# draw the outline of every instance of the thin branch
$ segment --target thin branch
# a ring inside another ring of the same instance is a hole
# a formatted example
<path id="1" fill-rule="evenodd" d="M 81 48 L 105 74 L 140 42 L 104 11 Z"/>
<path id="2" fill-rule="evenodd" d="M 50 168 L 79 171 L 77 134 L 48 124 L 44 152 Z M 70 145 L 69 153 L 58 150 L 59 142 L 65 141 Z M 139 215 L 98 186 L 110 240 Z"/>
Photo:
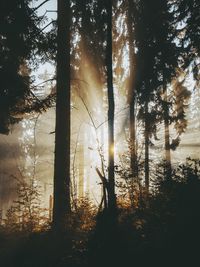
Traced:
<path id="1" fill-rule="evenodd" d="M 35 180 L 36 170 L 36 161 L 37 163 L 36 155 L 37 157 L 36 152 L 37 141 L 36 138 L 36 129 L 39 117 L 40 117 L 40 114 L 38 114 L 35 119 L 34 126 L 34 151 L 33 155 L 34 153 L 33 158 L 33 170 L 32 179 Z"/>
<path id="2" fill-rule="evenodd" d="M 39 33 L 43 32 L 46 28 L 55 22 L 55 20 L 53 20 L 50 22 L 45 26 L 41 29 Z"/>
<path id="3" fill-rule="evenodd" d="M 85 107 L 87 112 L 89 116 L 93 126 L 95 129 L 96 131 L 97 128 L 94 121 L 90 111 L 89 110 L 83 98 L 79 95 L 80 98 L 84 105 L 84 107 Z"/>
<path id="4" fill-rule="evenodd" d="M 74 153 L 72 164 L 72 169 L 73 175 L 72 173 L 73 179 L 73 185 L 74 195 L 72 191 L 72 201 L 73 199 L 75 209 L 77 208 L 76 205 L 75 199 L 77 198 L 76 182 L 75 167 L 76 156 L 77 152 L 78 144 L 79 139 L 80 131 L 82 125 L 80 123 L 76 139 Z"/>
<path id="5" fill-rule="evenodd" d="M 37 88 L 37 87 L 42 85 L 50 81 L 53 81 L 57 79 L 53 78 L 50 78 L 52 79 L 48 79 L 42 82 L 37 84 L 38 85 L 31 86 L 30 89 L 32 89 Z"/>
<path id="6" fill-rule="evenodd" d="M 42 6 L 49 1 L 51 0 L 46 0 L 44 1 L 36 7 L 33 9 L 33 13 L 34 12 L 40 8 Z"/>
<path id="7" fill-rule="evenodd" d="M 47 14 L 49 12 L 53 12 L 57 13 L 57 10 L 46 10 Z"/>
<path id="8" fill-rule="evenodd" d="M 120 115 L 118 114 L 125 110 L 129 108 L 129 107 L 129 106 L 122 109 L 115 113 L 115 117 L 118 115 Z M 99 128 L 104 124 L 108 122 L 108 119 L 106 119 L 106 120 L 99 124 L 96 128 L 97 130 Z"/>
<path id="9" fill-rule="evenodd" d="M 97 167 L 96 168 L 95 167 L 96 171 L 100 178 L 102 182 L 103 186 L 103 195 L 101 203 L 99 207 L 100 210 L 101 207 L 103 202 L 104 202 L 104 206 L 106 210 L 108 206 L 107 207 L 107 202 L 106 191 L 106 189 L 108 193 L 109 188 L 109 184 L 107 180 L 104 175 L 103 176 Z"/>
<path id="10" fill-rule="evenodd" d="M 95 169 L 103 184 L 106 189 L 108 189 L 108 182 L 106 178 L 101 174 L 100 170 L 96 167 Z"/>

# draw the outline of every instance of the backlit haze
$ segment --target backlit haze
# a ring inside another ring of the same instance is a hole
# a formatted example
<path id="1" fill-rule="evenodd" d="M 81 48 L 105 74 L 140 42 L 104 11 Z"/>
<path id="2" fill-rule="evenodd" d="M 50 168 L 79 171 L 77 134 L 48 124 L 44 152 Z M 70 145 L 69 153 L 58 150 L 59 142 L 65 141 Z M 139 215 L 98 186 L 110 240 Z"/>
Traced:
<path id="1" fill-rule="evenodd" d="M 101 199 L 101 189 L 100 180 L 95 169 L 96 167 L 102 172 L 106 172 L 108 150 L 107 145 L 107 102 L 106 89 L 105 85 L 100 78 L 96 67 L 84 51 L 84 46 L 82 46 L 83 61 L 80 66 L 81 69 L 79 81 L 72 81 L 72 114 L 71 143 L 71 173 L 73 197 L 81 197 L 86 196 L 90 198 L 94 203 L 98 205 Z M 53 186 L 54 135 L 55 125 L 55 106 L 44 113 L 28 115 L 18 125 L 14 126 L 9 136 L 0 135 L 0 144 L 1 148 L 0 153 L 1 160 L 0 167 L 1 171 L 0 192 L 0 209 L 7 209 L 16 196 L 16 185 L 18 179 L 25 179 L 32 182 L 40 188 L 41 193 L 44 197 L 43 203 L 45 207 L 49 208 L 49 199 L 52 194 Z M 192 77 L 187 85 L 192 93 L 187 113 L 188 121 L 188 126 L 186 131 L 181 137 L 181 142 L 178 148 L 172 154 L 172 159 L 174 165 L 184 161 L 188 157 L 195 158 L 199 157 L 200 151 L 200 92 L 193 89 Z M 122 64 L 125 70 L 121 81 L 116 80 L 114 86 L 116 106 L 115 113 L 115 145 L 114 149 L 115 157 L 115 165 L 121 164 L 122 156 L 128 154 L 128 142 L 129 137 L 128 128 L 128 111 L 126 88 L 122 88 L 125 80 L 129 74 L 126 71 L 129 61 L 127 53 L 127 46 L 123 49 L 124 57 Z M 150 149 L 150 173 L 152 172 L 155 163 L 160 161 L 164 155 L 164 145 L 161 138 L 153 143 L 155 144 Z M 35 85 L 55 76 L 55 71 L 54 66 L 48 64 L 39 67 L 35 74 Z M 41 97 L 47 95 L 55 86 L 55 82 L 48 82 L 36 93 Z M 56 1 L 54 0 L 46 3 L 40 10 L 40 14 L 44 14 L 46 10 L 56 10 Z M 137 133 L 140 147 L 142 148 L 143 144 L 142 132 L 138 124 Z M 56 18 L 56 12 L 47 12 L 49 20 Z M 161 124 L 158 133 L 158 137 L 164 135 L 163 125 Z M 142 161 L 143 155 L 142 149 L 139 153 Z M 171 127 L 172 139 L 173 137 L 173 130 Z M 37 1 L 37 5 L 43 1 Z"/>

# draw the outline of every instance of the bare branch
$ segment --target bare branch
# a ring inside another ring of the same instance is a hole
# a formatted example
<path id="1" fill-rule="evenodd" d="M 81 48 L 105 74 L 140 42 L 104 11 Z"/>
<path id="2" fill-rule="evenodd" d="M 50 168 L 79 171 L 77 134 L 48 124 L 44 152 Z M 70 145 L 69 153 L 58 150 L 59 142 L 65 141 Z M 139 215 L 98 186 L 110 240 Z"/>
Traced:
<path id="1" fill-rule="evenodd" d="M 53 20 L 46 25 L 40 30 L 40 34 L 42 32 L 49 26 L 55 22 L 55 20 Z"/>
<path id="2" fill-rule="evenodd" d="M 42 6 L 49 1 L 51 0 L 46 0 L 44 1 L 35 8 L 33 9 L 33 13 L 34 12 L 40 8 Z"/>
<path id="3" fill-rule="evenodd" d="M 101 180 L 105 188 L 108 189 L 108 182 L 106 178 L 101 174 L 100 170 L 96 167 L 95 169 Z"/>
<path id="4" fill-rule="evenodd" d="M 37 87 L 42 85 L 50 81 L 53 81 L 57 79 L 55 78 L 50 78 L 52 79 L 48 79 L 42 82 L 37 84 L 38 85 L 31 86 L 30 89 L 32 89 L 37 88 Z"/>
<path id="5" fill-rule="evenodd" d="M 56 12 L 57 14 L 57 10 L 46 10 L 47 14 L 49 12 Z"/>
<path id="6" fill-rule="evenodd" d="M 93 126 L 95 129 L 96 131 L 97 128 L 94 121 L 90 111 L 89 110 L 89 109 L 85 102 L 83 98 L 79 95 L 80 98 L 84 105 L 84 107 L 85 107 L 87 112 L 89 116 Z"/>

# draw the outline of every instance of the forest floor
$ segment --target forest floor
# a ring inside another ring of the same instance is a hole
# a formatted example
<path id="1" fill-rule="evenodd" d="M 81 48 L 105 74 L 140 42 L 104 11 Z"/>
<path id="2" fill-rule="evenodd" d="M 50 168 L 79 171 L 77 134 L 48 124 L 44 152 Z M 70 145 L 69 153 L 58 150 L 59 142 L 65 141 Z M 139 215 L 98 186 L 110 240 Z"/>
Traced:
<path id="1" fill-rule="evenodd" d="M 17 231 L 10 231 L 4 226 L 0 226 L 0 266 L 3 267 L 112 267 L 127 267 L 132 266 L 141 267 L 145 266 L 174 267 L 172 266 L 180 267 L 184 266 L 191 267 L 200 267 L 200 175 L 195 175 L 191 173 L 187 180 L 169 181 L 160 184 L 158 193 L 150 196 L 146 204 L 142 206 L 138 206 L 134 208 L 129 206 L 118 205 L 118 209 L 116 214 L 116 218 L 107 212 L 102 212 L 97 215 L 94 209 L 89 205 L 85 203 L 72 215 L 66 231 L 63 235 L 59 237 L 49 230 L 44 230 L 39 232 Z"/>
<path id="2" fill-rule="evenodd" d="M 127 220 L 116 227 L 107 226 L 104 222 L 96 225 L 95 228 L 88 232 L 70 232 L 60 238 L 55 237 L 51 232 L 34 233 L 27 235 L 21 233 L 13 235 L 1 235 L 0 240 L 0 266 L 3 267 L 96 267 L 141 266 L 139 267 L 148 266 L 186 266 L 191 267 L 199 266 L 199 228 L 193 220 L 190 225 L 182 225 L 178 229 L 176 225 L 171 231 L 166 234 L 160 233 L 160 228 L 154 229 L 149 228 L 148 237 L 141 232 L 139 225 L 137 231 L 132 228 L 128 217 Z M 194 223 L 194 228 L 191 227 Z"/>

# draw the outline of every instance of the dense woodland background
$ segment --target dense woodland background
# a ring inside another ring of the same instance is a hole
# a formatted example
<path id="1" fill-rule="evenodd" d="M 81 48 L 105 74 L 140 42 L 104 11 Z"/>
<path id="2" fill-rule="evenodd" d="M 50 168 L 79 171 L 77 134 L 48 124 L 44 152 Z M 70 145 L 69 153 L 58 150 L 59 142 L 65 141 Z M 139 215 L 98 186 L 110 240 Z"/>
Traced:
<path id="1" fill-rule="evenodd" d="M 30 0 L 1 0 L 0 5 L 0 246 L 0 266 L 7 267 L 113 266 L 157 266 L 195 266 L 194 262 L 198 260 L 198 245 L 200 234 L 200 158 L 200 107 L 199 71 L 200 5 L 198 0 L 57 0 L 34 1 Z"/>

